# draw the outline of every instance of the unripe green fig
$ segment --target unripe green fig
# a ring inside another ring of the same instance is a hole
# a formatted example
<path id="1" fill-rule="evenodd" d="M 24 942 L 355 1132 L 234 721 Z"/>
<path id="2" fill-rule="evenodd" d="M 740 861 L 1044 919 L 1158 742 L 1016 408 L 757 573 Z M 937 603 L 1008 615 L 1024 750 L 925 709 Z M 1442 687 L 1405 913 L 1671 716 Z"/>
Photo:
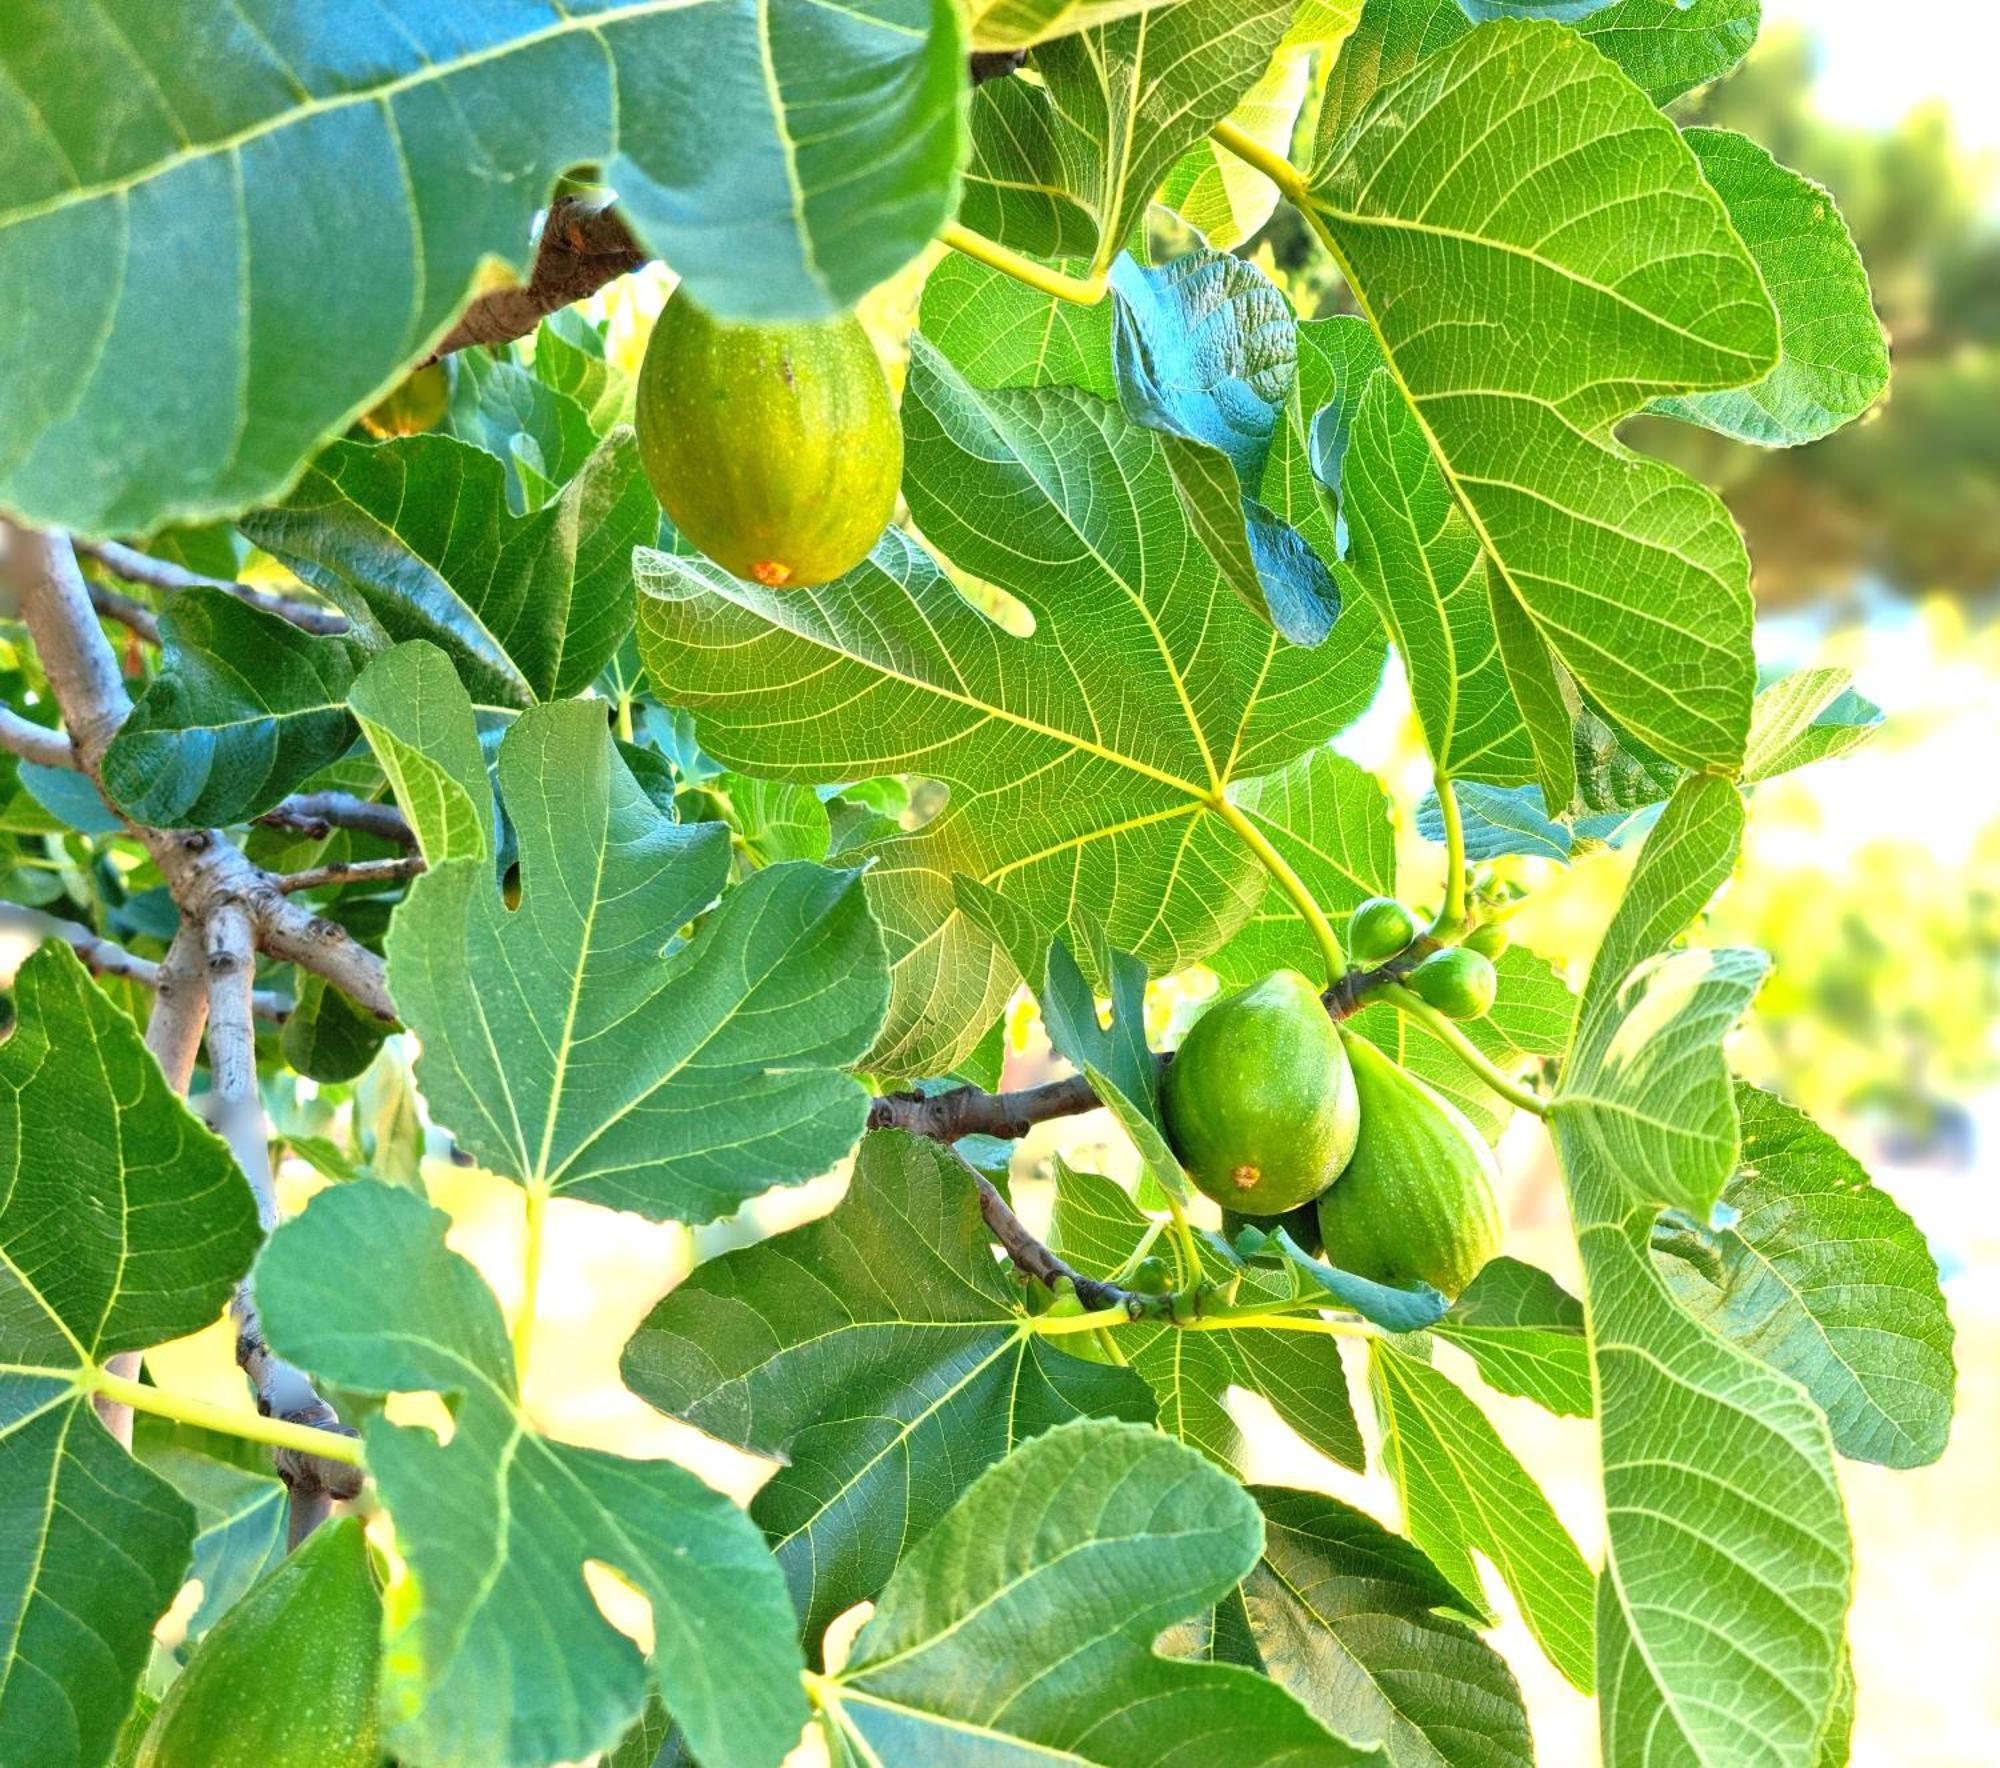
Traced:
<path id="1" fill-rule="evenodd" d="M 382 1757 L 377 1721 L 381 1612 L 359 1519 L 345 1518 L 322 1526 L 221 1619 L 165 1696 L 134 1758 L 135 1768 L 376 1768 Z"/>
<path id="2" fill-rule="evenodd" d="M 1355 907 L 1350 918 L 1347 943 L 1349 956 L 1355 963 L 1365 966 L 1380 965 L 1408 948 L 1419 932 L 1418 919 L 1407 906 L 1393 898 L 1375 895 Z"/>
<path id="3" fill-rule="evenodd" d="M 1427 1003 L 1452 1019 L 1477 1018 L 1491 1009 L 1497 989 L 1497 974 L 1489 957 L 1466 946 L 1446 947 L 1428 956 L 1407 974 L 1406 983 Z"/>
<path id="4" fill-rule="evenodd" d="M 1404 1286 L 1422 1280 L 1454 1300 L 1499 1249 L 1502 1231 L 1494 1184 L 1496 1173 L 1491 1149 L 1459 1111 L 1371 1043 L 1357 1036 L 1346 1040 L 1360 1108 L 1360 1129 L 1353 1155 L 1337 1182 L 1317 1203 L 1324 1256 L 1334 1266 L 1383 1283 Z"/>
<path id="5" fill-rule="evenodd" d="M 1463 942 L 1466 948 L 1496 962 L 1509 947 L 1510 937 L 1504 924 L 1497 921 L 1489 921 L 1481 924 L 1468 933 Z"/>
<path id="6" fill-rule="evenodd" d="M 1168 1135 L 1179 1158 L 1200 1190 L 1235 1213 L 1260 1217 L 1278 1216 L 1314 1199 L 1335 1179 L 1354 1147 L 1357 1123 L 1353 1084 L 1345 1050 L 1313 984 L 1297 971 L 1281 970 L 1211 1006 L 1190 1030 L 1165 1073 L 1162 1098 Z"/>
<path id="7" fill-rule="evenodd" d="M 383 439 L 431 431 L 441 422 L 448 407 L 451 389 L 450 370 L 444 361 L 434 361 L 415 370 L 379 402 L 362 415 L 360 423 L 372 435 Z"/>
<path id="8" fill-rule="evenodd" d="M 704 311 L 681 289 L 667 301 L 648 343 L 635 396 L 640 457 L 658 498 L 680 535 L 734 575 L 776 588 L 811 586 L 837 578 L 864 559 L 893 517 L 902 472 L 902 435 L 884 372 L 866 332 L 852 313 L 826 323 L 726 325 Z"/>
<path id="9" fill-rule="evenodd" d="M 1167 1261 L 1159 1255 L 1148 1255 L 1137 1262 L 1126 1281 L 1125 1287 L 1138 1294 L 1158 1295 L 1167 1293 L 1172 1288 L 1173 1272 Z"/>

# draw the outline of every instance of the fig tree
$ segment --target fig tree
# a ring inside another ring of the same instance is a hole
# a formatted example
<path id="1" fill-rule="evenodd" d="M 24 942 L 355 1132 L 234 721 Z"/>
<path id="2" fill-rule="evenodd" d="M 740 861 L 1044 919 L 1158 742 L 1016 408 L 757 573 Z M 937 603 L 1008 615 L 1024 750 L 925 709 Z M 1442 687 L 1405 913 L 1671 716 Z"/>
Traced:
<path id="1" fill-rule="evenodd" d="M 683 289 L 670 298 L 654 329 L 640 370 L 635 420 L 643 465 L 662 505 L 680 535 L 734 575 L 776 588 L 811 586 L 839 577 L 864 559 L 893 517 L 902 469 L 902 437 L 886 378 L 866 331 L 852 314 L 827 322 L 769 325 L 723 324 L 696 305 Z"/>
<path id="2" fill-rule="evenodd" d="M 1499 1249 L 1501 1234 L 1492 1151 L 1459 1111 L 1368 1041 L 1357 1036 L 1346 1039 L 1360 1110 L 1360 1129 L 1352 1156 L 1336 1184 L 1318 1201 L 1324 1256 L 1332 1265 L 1378 1281 L 1403 1286 L 1422 1280 L 1454 1299 Z"/>
<path id="3" fill-rule="evenodd" d="M 1347 944 L 1349 957 L 1357 964 L 1371 966 L 1382 964 L 1407 949 L 1419 930 L 1417 918 L 1407 906 L 1392 897 L 1376 896 L 1367 899 L 1355 908 L 1350 918 Z"/>
<path id="4" fill-rule="evenodd" d="M 1433 952 L 1408 973 L 1406 984 L 1430 1005 L 1451 1019 L 1477 1018 L 1491 1009 L 1497 988 L 1497 976 L 1490 958 L 1478 951 L 1462 945 Z"/>
<path id="5" fill-rule="evenodd" d="M 1201 1191 L 1234 1212 L 1257 1217 L 1277 1216 L 1312 1200 L 1330 1184 L 1349 1158 L 1356 1135 L 1355 1097 L 1346 1052 L 1313 984 L 1297 971 L 1281 970 L 1213 1005 L 1192 1027 L 1165 1073 L 1163 1096 L 1166 1126 L 1175 1151 Z"/>

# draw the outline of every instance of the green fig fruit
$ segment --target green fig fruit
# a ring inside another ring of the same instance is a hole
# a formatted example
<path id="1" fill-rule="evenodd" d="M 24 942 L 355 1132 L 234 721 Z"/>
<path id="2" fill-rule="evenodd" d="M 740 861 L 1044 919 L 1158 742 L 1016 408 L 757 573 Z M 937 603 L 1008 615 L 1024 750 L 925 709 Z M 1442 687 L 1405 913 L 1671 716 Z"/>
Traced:
<path id="1" fill-rule="evenodd" d="M 1360 1130 L 1352 1157 L 1337 1182 L 1317 1203 L 1325 1259 L 1337 1268 L 1399 1287 L 1422 1280 L 1454 1300 L 1499 1249 L 1502 1229 L 1494 1185 L 1496 1171 L 1491 1149 L 1460 1112 L 1366 1039 L 1355 1036 L 1346 1040 L 1360 1108 Z"/>
<path id="2" fill-rule="evenodd" d="M 418 368 L 360 418 L 361 426 L 371 435 L 383 439 L 428 432 L 441 423 L 451 399 L 451 370 L 445 361 L 435 361 Z"/>
<path id="3" fill-rule="evenodd" d="M 1466 948 L 1496 962 L 1509 947 L 1510 938 L 1504 923 L 1488 920 L 1468 932 L 1463 942 Z"/>
<path id="4" fill-rule="evenodd" d="M 735 326 L 717 321 L 678 290 L 661 313 L 645 352 L 635 400 L 641 460 L 661 504 L 681 536 L 733 574 L 777 589 L 816 585 L 840 576 L 863 560 L 893 518 L 902 470 L 902 436 L 886 377 L 866 332 L 853 314 L 822 323 Z"/>
<path id="5" fill-rule="evenodd" d="M 203 1641 L 186 1670 L 167 1692 L 134 1758 L 135 1768 L 376 1768 L 382 1757 L 377 1715 L 382 1607 L 367 1560 L 362 1522 L 348 1517 L 321 1527 L 229 1611 Z"/>
<path id="6" fill-rule="evenodd" d="M 1169 1293 L 1173 1283 L 1173 1272 L 1167 1260 L 1159 1255 L 1148 1255 L 1137 1262 L 1123 1286 L 1138 1294 L 1161 1295 Z"/>
<path id="7" fill-rule="evenodd" d="M 1427 1003 L 1451 1019 L 1477 1018 L 1491 1009 L 1497 989 L 1497 974 L 1489 957 L 1467 946 L 1447 947 L 1429 955 L 1407 974 L 1406 983 Z"/>
<path id="8" fill-rule="evenodd" d="M 1348 957 L 1359 966 L 1374 966 L 1385 962 L 1407 949 L 1420 930 L 1417 918 L 1411 909 L 1393 897 L 1374 896 L 1356 906 L 1350 918 L 1347 943 Z"/>
<path id="9" fill-rule="evenodd" d="M 1167 1130 L 1175 1151 L 1202 1192 L 1240 1215 L 1278 1216 L 1317 1197 L 1340 1172 L 1354 1146 L 1357 1125 L 1353 1084 L 1342 1042 L 1312 982 L 1294 970 L 1281 970 L 1211 1006 L 1190 1030 L 1165 1073 L 1162 1096 Z"/>

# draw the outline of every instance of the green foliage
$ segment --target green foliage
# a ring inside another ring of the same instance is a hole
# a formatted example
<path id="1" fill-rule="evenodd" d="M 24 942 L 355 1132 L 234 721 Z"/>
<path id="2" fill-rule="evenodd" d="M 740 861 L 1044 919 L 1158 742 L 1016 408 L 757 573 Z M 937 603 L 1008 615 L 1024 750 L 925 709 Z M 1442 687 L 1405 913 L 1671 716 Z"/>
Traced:
<path id="1" fill-rule="evenodd" d="M 1082 1413 L 1150 1420 L 1153 1400 L 1136 1374 L 1073 1359 L 1032 1333 L 1022 1303 L 989 1259 L 971 1172 L 931 1145 L 884 1133 L 866 1142 L 844 1201 L 825 1219 L 704 1264 L 657 1307 L 626 1348 L 625 1375 L 637 1393 L 719 1437 L 789 1461 L 787 1474 L 762 1488 L 752 1508 L 786 1570 L 807 1634 L 815 1642 L 834 1615 L 883 1589 L 906 1544 L 925 1536 L 972 1476 L 1029 1437 Z"/>
<path id="2" fill-rule="evenodd" d="M 105 758 L 105 785 L 129 816 L 156 825 L 197 827 L 245 820 L 264 811 L 346 750 L 354 738 L 346 700 L 361 662 L 356 644 L 343 636 L 317 637 L 221 591 L 196 588 L 182 593 L 162 614 L 162 664 Z"/>
<path id="3" fill-rule="evenodd" d="M 256 1214 L 226 1150 L 172 1095 L 130 1022 L 98 990 L 65 946 L 51 942 L 28 959 L 15 981 L 17 1024 L 0 1051 L 0 1247 L 9 1276 L 9 1304 L 0 1318 L 0 1442 L 6 1447 L 0 1518 L 16 1547 L 0 1580 L 0 1612 L 8 1617 L 8 1673 L 0 1682 L 0 1756 L 63 1768 L 105 1760 L 146 1660 L 149 1627 L 180 1587 L 195 1537 L 195 1512 L 170 1484 L 126 1455 L 91 1417 L 91 1397 L 78 1383 L 104 1359 L 198 1329 L 213 1319 L 256 1250 Z"/>
<path id="4" fill-rule="evenodd" d="M 777 1767 L 812 1723 L 835 1763 L 1527 1764 L 1522 1692 L 1487 1641 L 1489 1567 L 1560 1674 L 1598 1695 L 1602 1758 L 1837 1768 L 1856 1708 L 1843 1622 L 1854 1571 L 1833 1459 L 1935 1460 L 1953 1414 L 1952 1330 L 1922 1237 L 1825 1130 L 1732 1077 L 1723 1051 L 1767 961 L 1684 941 L 1739 860 L 1746 790 L 1865 741 L 1881 714 L 1831 667 L 1759 679 L 1745 550 L 1719 499 L 1669 463 L 1819 440 L 1876 404 L 1907 292 L 1871 290 L 1850 238 L 1971 236 L 1935 142 L 1858 188 L 1733 109 L 1756 64 L 1681 128 L 1660 111 L 1744 55 L 1755 0 L 866 0 L 854 7 L 641 3 L 550 19 L 487 3 L 393 30 L 280 2 L 224 26 L 182 1 L 66 21 L 0 82 L 1 503 L 9 517 L 143 548 L 19 535 L 5 559 L 0 882 L 38 917 L 0 1064 L 1 1758 L 64 1767 L 189 1758 Z M 677 1464 L 563 1441 L 551 1228 L 584 1202 L 702 1229 L 619 1359 L 640 1399 L 772 1467 L 745 1507 Z M 685 284 L 666 313 L 834 323 L 869 393 L 877 460 L 726 368 L 661 432 L 635 375 L 657 286 L 562 308 L 632 258 L 620 220 Z M 812 522 L 845 529 L 841 575 L 778 593 L 686 513 L 722 457 L 812 488 Z M 1580 1294 L 1504 1252 L 1490 1149 L 1517 1110 L 1547 1121 L 1577 1242 Z M 1475 1382 L 1595 1430 L 1606 1511 L 1595 1569 L 1473 1392 Z M 1581 999 L 1537 951 L 1519 898 L 1580 853 L 1644 842 Z M 1393 645 L 1432 767 L 1407 877 L 1384 781 L 1332 747 L 1372 702 Z M 482 1189 L 424 1158 L 427 1127 L 521 1192 L 518 1282 L 486 1283 L 430 1204 Z M 139 1038 L 181 1072 L 209 1006 L 207 1097 L 272 1217 L 258 1116 L 324 1187 L 256 1253 L 260 1204 Z M 533 339 L 447 351 L 435 434 L 340 432 L 434 353 L 480 279 L 479 326 Z M 1303 1446 L 1393 1486 L 1397 1529 L 1320 1492 L 1257 1487 L 1273 1415 Z M 1347 314 L 1299 318 L 1314 285 L 1225 252 L 1280 203 L 1329 250 Z M 263 1414 L 173 1386 L 189 1348 L 106 1369 L 211 1325 L 230 1300 Z M 1346 1166 L 1313 1214 L 1212 1215 L 1217 1173 L 1289 1158 L 1332 1096 L 1289 1203 Z M 1288 972 L 1286 1038 L 1207 1063 L 1243 998 L 1184 1028 L 1206 963 L 1227 989 Z M 1138 1158 L 1135 1184 L 1019 1151 L 1032 1126 L 1092 1107 Z M 390 1577 L 379 1609 L 356 1521 L 314 1533 L 313 1454 L 356 1464 Z M 910 311 L 899 508 L 872 352 Z M 536 288 L 502 295 L 481 266 L 520 262 L 554 190 Z M 1068 1077 L 1027 1085 L 1027 990 Z M 1953 339 L 1984 337 L 1978 252 L 1965 251 Z M 273 1355 L 360 1433 L 265 1391 Z M 292 793 L 351 794 L 322 836 L 305 808 L 249 826 Z M 1353 1157 L 1334 1085 L 1351 1063 L 1364 1080 Z M 971 86 L 965 37 L 1025 66 Z M 180 1646 L 148 1641 L 190 1571 Z M 1322 82 L 1312 168 L 1285 163 Z M 92 1400 L 142 1413 L 127 1455 Z M 242 916 L 260 948 L 254 978 L 226 961 Z"/>
<path id="5" fill-rule="evenodd" d="M 724 883 L 729 843 L 721 825 L 674 826 L 639 789 L 591 703 L 573 700 L 524 713 L 500 744 L 500 786 L 520 848 L 521 906 L 507 909 L 486 856 L 448 860 L 420 878 L 391 928 L 388 968 L 401 1013 L 423 1043 L 418 1079 L 437 1116 L 486 1164 L 539 1191 L 600 1201 L 660 1218 L 710 1221 L 770 1185 L 813 1177 L 853 1145 L 866 1108 L 862 1088 L 839 1069 L 863 1055 L 880 1022 L 886 992 L 879 937 L 864 908 L 858 874 L 797 863 L 761 870 L 680 943 L 674 931 L 705 911 Z M 614 1034 L 622 1059 L 607 1067 L 595 1053 Z"/>
<path id="6" fill-rule="evenodd" d="M 522 1411 L 516 1368 L 497 1302 L 473 1268 L 444 1244 L 445 1218 L 407 1190 L 359 1180 L 330 1190 L 272 1238 L 256 1269 L 256 1291 L 274 1347 L 337 1382 L 375 1393 L 430 1389 L 453 1397 L 455 1429 L 447 1445 L 426 1429 L 372 1418 L 365 1432 L 369 1465 L 423 1596 L 384 1652 L 384 1704 L 390 1745 L 421 1760 L 556 1761 L 612 1747 L 640 1713 L 653 1678 L 706 1761 L 776 1764 L 805 1718 L 783 1582 L 742 1511 L 680 1467 L 571 1447 L 539 1434 Z M 602 1617 L 582 1577 L 584 1560 L 603 1561 L 651 1599 L 657 1638 L 650 1663 Z M 381 1284 L 354 1285 L 345 1274 L 365 1268 L 387 1273 Z"/>
<path id="7" fill-rule="evenodd" d="M 1342 1746 L 1275 1684 L 1231 1665 L 1181 1662 L 1157 1656 L 1152 1643 L 1165 1626 L 1217 1602 L 1255 1564 L 1262 1530 L 1256 1505 L 1243 1489 L 1177 1444 L 1131 1425 L 1091 1420 L 1057 1428 L 986 1474 L 898 1567 L 845 1668 L 822 1692 L 836 1748 L 861 1760 L 945 1760 L 975 1737 L 1116 1768 L 1201 1761 L 1226 1768 L 1359 1762 L 1368 1752 Z"/>

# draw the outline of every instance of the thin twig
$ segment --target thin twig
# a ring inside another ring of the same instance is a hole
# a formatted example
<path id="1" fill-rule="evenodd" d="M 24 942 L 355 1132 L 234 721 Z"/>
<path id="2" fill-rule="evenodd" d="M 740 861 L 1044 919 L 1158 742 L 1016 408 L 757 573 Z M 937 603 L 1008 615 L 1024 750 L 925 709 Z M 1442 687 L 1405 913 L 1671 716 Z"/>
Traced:
<path id="1" fill-rule="evenodd" d="M 45 766 L 79 771 L 81 764 L 73 746 L 63 733 L 35 723 L 8 707 L 0 704 L 0 745 L 20 758 Z"/>
<path id="2" fill-rule="evenodd" d="M 913 1092 L 879 1096 L 870 1102 L 868 1129 L 899 1128 L 916 1135 L 948 1144 L 975 1133 L 1005 1140 L 1019 1139 L 1035 1124 L 1096 1109 L 1101 1103 L 1086 1076 L 1077 1075 L 1032 1088 L 995 1094 L 968 1085 L 927 1097 Z"/>
<path id="3" fill-rule="evenodd" d="M 125 626 L 144 642 L 155 645 L 160 642 L 158 619 L 153 610 L 145 604 L 104 584 L 92 582 L 90 586 L 90 594 L 94 608 L 101 617 Z"/>
<path id="4" fill-rule="evenodd" d="M 293 829 L 313 839 L 324 839 L 336 828 L 369 835 L 414 850 L 417 845 L 416 835 L 395 805 L 360 798 L 356 795 L 335 790 L 290 796 L 256 819 L 260 824 Z"/>
<path id="5" fill-rule="evenodd" d="M 340 864 L 330 864 L 277 876 L 274 883 L 280 892 L 290 895 L 327 887 L 346 885 L 392 883 L 411 879 L 426 869 L 422 856 L 413 854 L 405 857 L 357 861 Z"/>
<path id="6" fill-rule="evenodd" d="M 94 975 L 127 981 L 160 992 L 167 987 L 168 965 L 141 957 L 83 925 L 12 903 L 0 903 L 0 931 L 22 934 L 39 943 L 52 938 L 64 941 Z M 200 1020 L 196 1017 L 192 1034 L 177 1035 L 163 1048 L 154 1044 L 153 1024 L 173 1025 L 175 1016 L 169 1014 L 164 1023 L 157 1003 L 147 1037 L 170 1080 L 174 1078 L 182 1049 L 200 1036 Z M 254 990 L 251 998 L 256 1017 L 280 1024 L 288 1017 L 292 1003 L 285 997 L 270 991 Z M 186 1090 L 184 1076 L 175 1090 Z"/>
<path id="7" fill-rule="evenodd" d="M 324 635 L 348 631 L 349 623 L 345 616 L 334 610 L 248 584 L 204 575 L 115 542 L 78 540 L 75 548 L 118 578 L 169 593 L 195 587 L 222 591 L 266 612 L 272 613 L 311 633 Z"/>

